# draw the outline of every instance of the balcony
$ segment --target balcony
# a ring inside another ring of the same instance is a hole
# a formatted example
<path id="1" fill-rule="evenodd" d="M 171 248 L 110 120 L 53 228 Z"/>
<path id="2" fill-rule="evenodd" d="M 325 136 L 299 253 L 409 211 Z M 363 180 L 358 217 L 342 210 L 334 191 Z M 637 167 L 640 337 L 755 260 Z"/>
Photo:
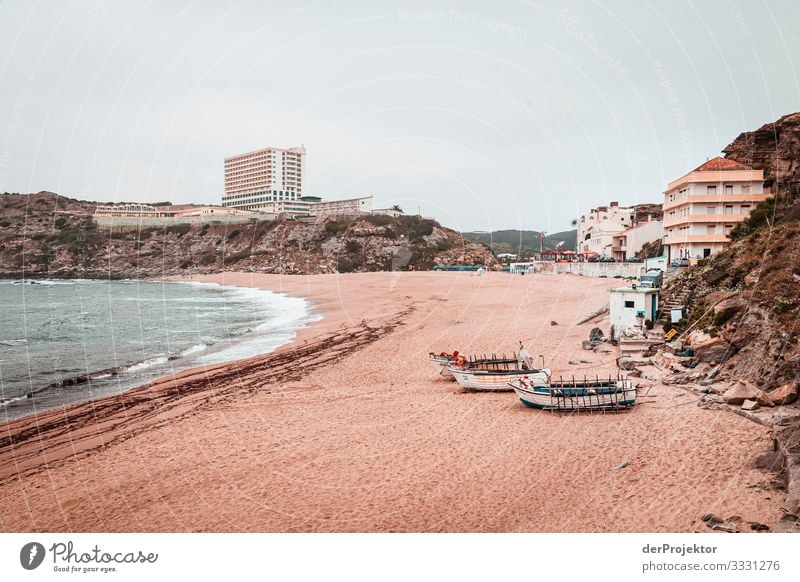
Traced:
<path id="1" fill-rule="evenodd" d="M 687 215 L 671 217 L 665 216 L 663 220 L 663 226 L 664 228 L 678 225 L 704 223 L 720 224 L 724 223 L 735 224 L 742 221 L 750 215 L 748 214 L 691 214 Z"/>
<path id="2" fill-rule="evenodd" d="M 699 204 L 708 203 L 723 205 L 726 204 L 752 203 L 754 205 L 766 199 L 770 195 L 766 193 L 762 194 L 731 194 L 727 195 L 720 193 L 711 195 L 705 194 L 698 194 L 686 195 L 679 197 L 672 201 L 666 200 L 663 205 L 663 210 L 665 211 L 687 205 L 691 203 Z"/>
<path id="3" fill-rule="evenodd" d="M 727 235 L 721 234 L 671 234 L 673 235 L 668 235 L 663 239 L 664 245 L 669 245 L 691 243 L 728 243 L 729 239 Z"/>

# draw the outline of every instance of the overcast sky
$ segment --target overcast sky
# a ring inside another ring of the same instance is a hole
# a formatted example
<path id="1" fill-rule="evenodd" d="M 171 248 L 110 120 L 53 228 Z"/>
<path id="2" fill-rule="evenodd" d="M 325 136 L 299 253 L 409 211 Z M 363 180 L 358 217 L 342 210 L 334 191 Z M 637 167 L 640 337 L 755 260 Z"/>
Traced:
<path id="1" fill-rule="evenodd" d="M 397 204 L 460 230 L 531 228 L 554 232 L 572 228 L 571 221 L 591 207 L 617 200 L 624 204 L 659 201 L 667 183 L 716 154 L 738 135 L 800 108 L 800 2 L 739 0 L 608 2 L 328 1 L 198 2 L 103 0 L 14 0 L 0 3 L 0 193 L 48 190 L 83 199 L 220 203 L 225 156 L 267 146 L 307 146 L 306 193 L 333 198 L 373 194 L 377 208 Z"/>

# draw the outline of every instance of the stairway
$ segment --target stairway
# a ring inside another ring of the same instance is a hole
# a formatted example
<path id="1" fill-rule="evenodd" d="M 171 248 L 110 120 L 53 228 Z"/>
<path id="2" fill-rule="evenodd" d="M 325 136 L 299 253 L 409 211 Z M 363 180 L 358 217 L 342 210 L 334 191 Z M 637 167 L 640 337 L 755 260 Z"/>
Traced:
<path id="1" fill-rule="evenodd" d="M 689 307 L 693 299 L 693 289 L 688 286 L 684 286 L 681 290 L 674 294 L 670 294 L 665 298 L 664 303 L 659 306 L 660 312 L 659 322 L 666 328 L 671 323 L 670 318 L 670 310 L 679 306 L 684 306 L 684 317 L 688 314 Z"/>

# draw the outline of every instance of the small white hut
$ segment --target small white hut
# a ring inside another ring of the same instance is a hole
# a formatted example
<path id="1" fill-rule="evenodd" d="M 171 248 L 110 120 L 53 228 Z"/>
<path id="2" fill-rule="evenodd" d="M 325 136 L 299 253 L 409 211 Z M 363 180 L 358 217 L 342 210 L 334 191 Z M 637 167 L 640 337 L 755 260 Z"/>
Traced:
<path id="1" fill-rule="evenodd" d="M 610 299 L 609 303 L 610 321 L 614 337 L 619 338 L 625 331 L 645 331 L 645 320 L 655 322 L 656 314 L 658 307 L 658 289 L 632 286 L 630 287 L 610 288 Z"/>

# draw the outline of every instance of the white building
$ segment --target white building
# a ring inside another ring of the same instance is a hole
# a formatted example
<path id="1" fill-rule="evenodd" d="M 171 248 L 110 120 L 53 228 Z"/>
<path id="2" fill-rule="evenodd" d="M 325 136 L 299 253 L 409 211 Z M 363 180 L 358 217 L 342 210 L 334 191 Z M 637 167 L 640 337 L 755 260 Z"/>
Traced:
<path id="1" fill-rule="evenodd" d="M 285 149 L 268 147 L 262 149 L 225 158 L 224 163 L 224 192 L 222 200 L 223 206 L 272 212 L 273 202 L 297 201 L 303 194 L 303 179 L 306 149 L 299 147 Z"/>
<path id="2" fill-rule="evenodd" d="M 371 214 L 380 215 L 384 215 L 392 217 L 397 217 L 405 215 L 402 210 L 398 210 L 393 207 L 391 208 L 387 208 L 375 209 L 371 210 Z"/>
<path id="3" fill-rule="evenodd" d="M 328 200 L 315 203 L 310 206 L 309 211 L 312 216 L 321 217 L 335 216 L 354 215 L 371 212 L 372 208 L 373 196 L 367 196 L 358 198 L 337 200 Z"/>
<path id="4" fill-rule="evenodd" d="M 658 289 L 633 287 L 622 287 L 609 289 L 610 295 L 609 307 L 610 313 L 610 320 L 613 336 L 618 339 L 625 331 L 645 331 L 645 321 L 655 322 L 658 305 Z"/>
<path id="5" fill-rule="evenodd" d="M 618 202 L 614 201 L 607 206 L 602 206 L 592 209 L 586 214 L 580 217 L 577 230 L 577 253 L 591 251 L 599 255 L 612 257 L 613 236 L 634 225 L 635 209 L 631 207 L 620 207 Z"/>
<path id="6" fill-rule="evenodd" d="M 764 190 L 763 170 L 754 170 L 729 159 L 716 157 L 670 183 L 664 194 L 663 217 L 665 233 L 664 243 L 667 248 L 669 259 L 684 258 L 697 259 L 707 257 L 723 249 L 729 241 L 728 235 L 734 227 L 748 217 L 753 208 L 769 196 Z"/>
<path id="7" fill-rule="evenodd" d="M 661 239 L 663 235 L 662 221 L 653 219 L 649 216 L 648 219 L 632 226 L 612 236 L 612 257 L 618 261 L 634 258 L 637 253 L 641 251 L 645 244 Z"/>

